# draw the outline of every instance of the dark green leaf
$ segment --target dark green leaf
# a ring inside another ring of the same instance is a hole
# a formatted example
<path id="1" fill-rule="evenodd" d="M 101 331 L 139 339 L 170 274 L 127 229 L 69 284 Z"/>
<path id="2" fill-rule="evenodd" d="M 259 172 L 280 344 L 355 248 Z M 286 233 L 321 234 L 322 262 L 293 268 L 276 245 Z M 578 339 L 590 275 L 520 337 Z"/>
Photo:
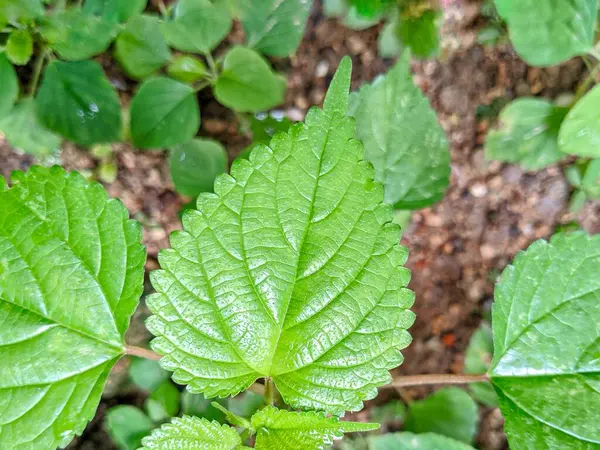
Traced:
<path id="1" fill-rule="evenodd" d="M 186 415 L 191 415 L 201 417 L 211 421 L 215 420 L 219 422 L 225 422 L 225 414 L 220 410 L 213 406 L 211 400 L 207 399 L 201 394 L 193 394 L 188 391 L 184 391 L 182 395 L 182 413 Z M 218 400 L 223 404 L 227 400 Z"/>
<path id="2" fill-rule="evenodd" d="M 41 86 L 36 98 L 38 116 L 41 122 L 49 129 L 79 144 L 86 145 L 118 141 L 121 136 L 122 129 L 121 118 L 121 107 L 118 94 L 106 78 L 100 64 L 94 61 L 62 62 L 55 59 L 46 69 Z"/>
<path id="3" fill-rule="evenodd" d="M 398 24 L 398 35 L 403 45 L 410 48 L 413 55 L 420 58 L 428 58 L 434 56 L 438 53 L 440 43 L 438 22 L 440 13 L 432 9 L 428 9 L 417 16 L 401 14 Z"/>
<path id="4" fill-rule="evenodd" d="M 129 374 L 131 381 L 139 387 L 139 388 L 149 392 L 153 391 L 165 381 L 169 379 L 170 373 L 161 368 L 158 362 L 146 359 L 138 358 L 134 358 L 129 368 Z"/>
<path id="5" fill-rule="evenodd" d="M 493 350 L 493 342 L 492 331 L 489 325 L 483 322 L 470 339 L 465 355 L 465 373 L 470 374 L 481 374 L 486 373 L 492 360 Z M 495 407 L 498 405 L 497 397 L 493 387 L 488 383 L 473 383 L 468 386 L 475 398 L 482 403 L 488 406 Z"/>
<path id="6" fill-rule="evenodd" d="M 258 144 L 269 144 L 274 135 L 279 132 L 288 132 L 289 129 L 294 123 L 286 117 L 277 118 L 271 114 L 258 114 L 251 117 L 250 122 L 250 128 L 253 143 Z"/>
<path id="7" fill-rule="evenodd" d="M 111 22 L 125 22 L 136 15 L 141 13 L 145 10 L 148 0 L 86 0 L 83 9 L 84 12 L 98 16 L 101 16 L 105 19 Z"/>
<path id="8" fill-rule="evenodd" d="M 162 422 L 170 419 L 171 417 L 176 416 L 179 410 L 180 400 L 181 395 L 179 391 L 170 380 L 165 381 L 154 390 L 145 402 L 145 408 L 150 418 L 155 422 Z"/>
<path id="9" fill-rule="evenodd" d="M 250 417 L 259 409 L 263 406 L 265 401 L 264 396 L 250 391 L 249 390 L 228 400 L 228 409 L 234 414 L 244 417 Z"/>
<path id="10" fill-rule="evenodd" d="M 168 74 L 173 78 L 186 83 L 192 83 L 201 80 L 206 74 L 207 70 L 203 62 L 193 56 L 185 55 L 178 55 L 170 64 L 167 69 Z"/>
<path id="11" fill-rule="evenodd" d="M 575 104 L 565 117 L 561 127 L 558 142 L 560 150 L 565 153 L 579 156 L 596 158 L 600 157 L 600 86 L 596 86 Z"/>
<path id="12" fill-rule="evenodd" d="M 118 446 L 120 450 L 136 450 L 140 448 L 142 439 L 150 433 L 155 427 L 152 421 L 144 412 L 137 408 L 132 406 L 117 406 L 108 410 L 106 417 L 106 428 L 111 438 Z"/>
<path id="13" fill-rule="evenodd" d="M 4 53 L 0 53 L 0 122 L 9 113 L 17 99 L 19 94 L 19 84 L 15 69 L 14 68 Z"/>
<path id="14" fill-rule="evenodd" d="M 26 65 L 29 61 L 33 53 L 33 39 L 29 32 L 25 30 L 18 29 L 11 32 L 6 43 L 5 48 L 6 55 L 13 64 L 20 65 Z"/>
<path id="15" fill-rule="evenodd" d="M 395 433 L 369 438 L 369 450 L 476 450 L 470 446 L 450 438 L 432 433 L 416 434 L 405 432 L 403 433 Z"/>
<path id="16" fill-rule="evenodd" d="M 371 420 L 378 423 L 385 424 L 392 422 L 393 423 L 403 423 L 406 413 L 406 408 L 404 404 L 400 401 L 389 401 L 383 405 L 375 407 L 371 409 Z"/>

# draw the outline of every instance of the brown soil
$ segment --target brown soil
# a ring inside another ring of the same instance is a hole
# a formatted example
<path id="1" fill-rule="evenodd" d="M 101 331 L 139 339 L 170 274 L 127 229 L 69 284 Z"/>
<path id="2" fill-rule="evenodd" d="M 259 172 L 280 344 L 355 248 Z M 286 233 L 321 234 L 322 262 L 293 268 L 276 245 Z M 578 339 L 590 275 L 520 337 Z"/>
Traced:
<path id="1" fill-rule="evenodd" d="M 485 161 L 482 146 L 487 130 L 492 124 L 488 119 L 478 120 L 476 112 L 480 105 L 493 105 L 495 100 L 509 100 L 518 95 L 541 95 L 552 98 L 569 91 L 584 77 L 582 61 L 574 60 L 558 68 L 540 69 L 527 67 L 509 47 L 485 48 L 475 43 L 476 32 L 481 21 L 478 2 L 464 2 L 448 8 L 444 28 L 444 48 L 441 59 L 413 63 L 415 79 L 430 99 L 451 142 L 452 174 L 450 187 L 444 200 L 433 207 L 415 212 L 402 240 L 410 251 L 408 265 L 412 271 L 411 288 L 415 291 L 417 320 L 411 331 L 415 341 L 404 351 L 405 361 L 396 374 L 459 373 L 463 371 L 464 351 L 472 333 L 489 311 L 492 300 L 494 281 L 507 263 L 535 239 L 549 237 L 559 225 L 577 219 L 589 232 L 600 233 L 600 202 L 589 203 L 577 218 L 566 212 L 570 191 L 559 165 L 534 173 L 525 173 L 517 166 Z M 276 67 L 288 75 L 288 91 L 283 109 L 292 119 L 301 120 L 310 105 L 321 103 L 327 86 L 340 59 L 348 53 L 354 61 L 353 88 L 358 87 L 386 70 L 392 64 L 377 57 L 376 42 L 378 26 L 361 32 L 348 30 L 335 20 L 325 19 L 317 2 L 304 40 L 295 57 L 273 61 Z M 122 200 L 135 218 L 144 225 L 144 241 L 148 248 L 148 269 L 157 268 L 156 256 L 159 249 L 168 246 L 168 234 L 179 227 L 178 210 L 187 200 L 174 193 L 164 153 L 136 151 L 127 145 L 114 145 L 119 178 L 107 187 L 111 195 Z M 126 362 L 122 362 L 115 371 L 98 414 L 82 438 L 77 439 L 69 449 L 115 449 L 103 431 L 101 418 L 108 407 L 118 403 L 140 404 L 141 398 L 126 383 Z M 248 142 L 248 138 L 240 133 L 238 118 L 203 93 L 201 99 L 203 121 L 201 133 L 219 140 L 227 147 L 231 161 Z M 489 450 L 506 448 L 499 410 L 482 409 L 478 447 Z M 7 177 L 13 169 L 26 169 L 32 162 L 32 158 L 16 153 L 0 138 L 0 172 Z M 70 169 L 94 169 L 98 163 L 85 151 L 66 144 L 62 157 L 63 165 Z M 149 338 L 142 324 L 147 312 L 142 306 L 133 322 L 129 340 L 142 344 Z M 398 393 L 388 391 L 366 405 L 380 404 L 392 396 L 410 400 L 427 394 L 428 389 L 410 389 Z M 125 99 L 133 85 L 105 63 L 116 85 L 122 87 Z M 242 42 L 242 32 L 237 28 L 229 38 L 231 42 Z"/>

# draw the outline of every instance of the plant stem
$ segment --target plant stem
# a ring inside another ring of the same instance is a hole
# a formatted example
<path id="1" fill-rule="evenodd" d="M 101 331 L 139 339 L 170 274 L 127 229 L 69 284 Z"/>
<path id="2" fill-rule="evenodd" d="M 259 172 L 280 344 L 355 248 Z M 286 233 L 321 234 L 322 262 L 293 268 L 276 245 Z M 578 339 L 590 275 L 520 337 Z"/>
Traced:
<path id="1" fill-rule="evenodd" d="M 30 80 L 29 92 L 32 97 L 36 92 L 42 70 L 43 70 L 44 65 L 47 55 L 47 51 L 45 47 L 42 47 L 36 61 L 33 69 L 33 73 L 31 81 Z"/>
<path id="2" fill-rule="evenodd" d="M 218 69 L 217 64 L 214 59 L 212 55 L 208 52 L 205 56 L 210 69 L 211 75 L 214 79 L 218 78 Z"/>
<path id="3" fill-rule="evenodd" d="M 574 99 L 571 105 L 573 105 L 586 93 L 590 86 L 595 80 L 596 77 L 600 71 L 600 63 L 596 63 L 596 64 L 590 71 L 588 75 L 584 80 L 577 88 Z"/>
<path id="4" fill-rule="evenodd" d="M 270 406 L 274 406 L 275 402 L 275 389 L 276 389 L 273 381 L 270 377 L 266 377 L 265 380 L 265 403 Z"/>
<path id="5" fill-rule="evenodd" d="M 161 359 L 161 355 L 151 350 L 131 345 L 126 345 L 126 355 L 136 356 L 147 359 L 157 361 Z"/>
<path id="6" fill-rule="evenodd" d="M 167 18 L 169 13 L 167 9 L 163 0 L 158 0 L 157 4 L 161 14 L 164 18 Z"/>
<path id="7" fill-rule="evenodd" d="M 455 385 L 489 381 L 487 374 L 468 375 L 446 374 L 428 374 L 424 375 L 403 376 L 396 379 L 390 384 L 381 388 L 395 388 L 411 386 L 438 385 L 439 384 L 451 384 Z"/>

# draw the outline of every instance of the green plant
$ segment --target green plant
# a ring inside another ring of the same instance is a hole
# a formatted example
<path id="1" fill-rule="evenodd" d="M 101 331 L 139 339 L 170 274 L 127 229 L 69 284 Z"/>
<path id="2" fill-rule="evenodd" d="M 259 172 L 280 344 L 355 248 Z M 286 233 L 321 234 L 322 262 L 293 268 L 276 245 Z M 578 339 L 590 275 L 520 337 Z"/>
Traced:
<path id="1" fill-rule="evenodd" d="M 247 419 L 214 403 L 234 427 L 187 415 L 161 426 L 141 441 L 144 449 L 232 449 L 252 445 L 260 449 L 319 449 L 346 432 L 372 430 L 377 424 L 341 422 L 337 416 L 359 409 L 392 379 L 388 371 L 403 362 L 398 350 L 409 345 L 413 294 L 407 287 L 406 250 L 398 245 L 400 227 L 391 223 L 393 211 L 363 154 L 362 144 L 354 138 L 354 120 L 348 116 L 351 61 L 345 58 L 333 79 L 322 109 L 313 108 L 303 122 L 253 150 L 249 160 L 239 159 L 228 174 L 217 176 L 214 192 L 200 194 L 196 208 L 184 214 L 184 230 L 171 235 L 171 248 L 160 253 L 160 268 L 150 275 L 156 293 L 145 299 L 153 314 L 147 322 L 155 352 L 127 345 L 123 337 L 142 291 L 144 257 L 139 225 L 128 218 L 124 206 L 108 197 L 101 186 L 60 168 L 33 167 L 26 173 L 14 173 L 10 187 L 0 177 L 0 305 L 4 326 L 0 328 L 0 441 L 4 448 L 44 450 L 66 445 L 94 415 L 106 377 L 117 360 L 127 354 L 155 359 L 191 392 L 211 397 L 232 397 L 262 380 L 267 405 Z M 468 375 L 415 375 L 396 378 L 389 386 L 462 383 L 490 381 L 495 386 L 512 448 L 593 448 L 600 446 L 600 433 L 596 418 L 600 409 L 598 353 L 600 238 L 578 232 L 538 241 L 506 268 L 496 289 L 493 322 L 494 358 L 487 373 Z M 409 441 L 417 448 L 469 448 L 436 435 L 399 434 L 373 439 L 374 449 Z M 161 385 L 159 375 L 149 385 Z"/>

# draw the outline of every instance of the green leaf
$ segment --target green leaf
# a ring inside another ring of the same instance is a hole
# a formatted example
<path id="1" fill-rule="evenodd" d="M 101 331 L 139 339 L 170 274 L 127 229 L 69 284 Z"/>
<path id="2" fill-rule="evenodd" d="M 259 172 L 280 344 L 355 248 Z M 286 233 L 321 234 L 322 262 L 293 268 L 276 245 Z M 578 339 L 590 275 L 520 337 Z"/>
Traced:
<path id="1" fill-rule="evenodd" d="M 165 381 L 169 379 L 169 372 L 168 372 L 161 368 L 158 362 L 141 358 L 134 358 L 129 368 L 129 376 L 132 382 L 141 389 L 149 392 L 153 391 Z"/>
<path id="2" fill-rule="evenodd" d="M 407 15 L 401 14 L 397 30 L 401 43 L 410 48 L 413 55 L 419 58 L 427 58 L 435 56 L 439 51 L 440 42 L 438 21 L 441 13 L 433 9 L 429 9 L 417 16 Z"/>
<path id="3" fill-rule="evenodd" d="M 492 330 L 488 324 L 482 323 L 472 336 L 469 342 L 465 355 L 465 373 L 470 374 L 481 374 L 487 372 L 491 362 L 493 353 L 493 343 Z M 490 383 L 471 383 L 469 387 L 475 399 L 488 406 L 493 407 L 497 407 L 498 403 L 496 394 Z"/>
<path id="4" fill-rule="evenodd" d="M 345 0 L 323 0 L 323 11 L 326 17 L 341 17 L 346 13 L 347 9 L 347 5 Z"/>
<path id="5" fill-rule="evenodd" d="M 225 414 L 220 410 L 213 406 L 211 400 L 207 399 L 201 394 L 193 394 L 188 391 L 184 391 L 182 395 L 182 413 L 186 415 L 192 415 L 202 417 L 211 421 L 225 422 Z M 220 400 L 221 404 L 227 400 Z"/>
<path id="6" fill-rule="evenodd" d="M 245 391 L 245 392 L 235 397 L 229 399 L 227 406 L 232 413 L 242 417 L 251 417 L 257 410 L 263 406 L 265 401 L 264 396 L 250 391 Z"/>
<path id="7" fill-rule="evenodd" d="M 573 192 L 570 199 L 568 208 L 570 213 L 579 213 L 584 206 L 587 199 L 586 192 L 578 189 Z"/>
<path id="8" fill-rule="evenodd" d="M 40 122 L 36 113 L 35 101 L 31 98 L 26 98 L 21 101 L 5 116 L 0 119 L 0 130 L 12 146 L 24 152 L 38 157 L 60 152 L 61 143 L 62 139 L 58 136 L 45 128 Z"/>
<path id="9" fill-rule="evenodd" d="M 158 77 L 146 81 L 142 84 L 131 102 L 131 132 L 134 144 L 140 148 L 156 148 L 172 146 L 192 139 L 196 134 L 200 125 L 200 113 L 195 90 L 190 86 L 168 78 Z"/>
<path id="10" fill-rule="evenodd" d="M 352 30 L 362 30 L 370 28 L 378 24 L 379 22 L 379 18 L 369 19 L 359 15 L 355 7 L 350 7 L 348 11 L 342 22 L 344 26 Z"/>
<path id="11" fill-rule="evenodd" d="M 224 3 L 213 4 L 208 0 L 195 0 L 192 7 L 186 7 L 184 15 L 177 7 L 175 18 L 162 24 L 162 31 L 169 45 L 181 51 L 195 53 L 208 54 L 228 35 L 232 25 L 232 19 Z"/>
<path id="12" fill-rule="evenodd" d="M 241 112 L 255 112 L 267 110 L 283 102 L 286 85 L 285 79 L 272 71 L 267 61 L 251 49 L 240 47 L 235 47 L 228 52 L 223 63 L 223 70 L 216 82 L 214 94 L 219 102 L 228 107 Z"/>
<path id="13" fill-rule="evenodd" d="M 13 64 L 20 65 L 26 65 L 29 61 L 33 53 L 33 39 L 29 32 L 25 30 L 18 29 L 11 32 L 6 43 L 5 48 L 6 55 Z"/>
<path id="14" fill-rule="evenodd" d="M 378 37 L 378 53 L 383 58 L 393 58 L 401 55 L 403 48 L 402 44 L 399 40 L 397 33 L 398 25 L 397 17 L 392 20 L 388 21 L 382 29 Z"/>
<path id="15" fill-rule="evenodd" d="M 351 113 L 356 118 L 356 137 L 363 141 L 365 149 L 365 158 L 375 166 L 376 180 L 382 182 L 385 188 L 385 201 L 401 209 L 417 209 L 434 203 L 442 198 L 448 186 L 450 172 L 448 142 L 434 112 L 427 99 L 413 83 L 409 67 L 409 58 L 407 54 L 384 76 L 378 78 L 372 84 L 363 86 L 355 95 Z"/>
<path id="16" fill-rule="evenodd" d="M 170 380 L 165 381 L 155 390 L 151 394 L 145 402 L 145 408 L 150 418 L 155 422 L 161 422 L 169 419 L 174 416 L 176 416 L 179 410 L 180 400 L 181 395 L 179 390 L 172 384 Z"/>
<path id="17" fill-rule="evenodd" d="M 389 401 L 383 405 L 374 407 L 371 410 L 371 420 L 372 420 L 378 423 L 385 424 L 392 422 L 402 423 L 406 415 L 406 408 L 404 404 L 400 401 Z"/>
<path id="18" fill-rule="evenodd" d="M 155 427 L 153 421 L 142 411 L 135 407 L 127 405 L 113 407 L 107 411 L 106 418 L 106 428 L 111 438 L 118 446 L 122 450 L 136 450 L 140 448 L 142 439 L 150 433 Z"/>
<path id="19" fill-rule="evenodd" d="M 193 83 L 199 81 L 206 75 L 207 71 L 206 67 L 202 61 L 192 56 L 186 55 L 176 56 L 167 69 L 169 76 L 179 81 L 186 83 Z"/>
<path id="20" fill-rule="evenodd" d="M 0 21 L 8 23 L 15 23 L 23 21 L 27 21 L 38 18 L 44 14 L 44 9 L 41 0 L 3 0 L 0 3 Z"/>
<path id="21" fill-rule="evenodd" d="M 238 159 L 232 166 L 230 175 L 220 175 L 215 182 L 215 194 L 200 194 L 197 211 L 189 210 L 183 216 L 184 231 L 171 236 L 172 249 L 160 253 L 161 268 L 150 276 L 157 293 L 146 300 L 154 315 L 146 323 L 156 337 L 151 346 L 162 355 L 162 367 L 175 372 L 173 380 L 209 397 L 233 395 L 249 387 L 259 377 L 272 376 L 285 402 L 296 408 L 321 409 L 334 414 L 361 409 L 363 400 L 376 396 L 376 387 L 392 381 L 388 371 L 403 362 L 399 350 L 411 342 L 407 330 L 415 318 L 409 310 L 414 294 L 406 288 L 410 272 L 401 266 L 406 259 L 406 250 L 398 245 L 400 228 L 390 223 L 394 215 L 391 207 L 383 203 L 383 188 L 372 180 L 372 166 L 362 160 L 362 146 L 354 138 L 353 120 L 347 117 L 351 64 L 348 57 L 341 64 L 326 97 L 324 111 L 313 107 L 303 124 L 295 124 L 287 134 L 277 133 L 269 146 L 256 147 L 248 160 Z"/>
<path id="22" fill-rule="evenodd" d="M 260 1 L 246 0 L 240 0 L 238 7 L 239 17 L 246 33 L 248 45 L 267 55 L 283 57 L 293 54 L 297 49 L 302 39 L 310 11 L 314 0 L 264 0 Z"/>
<path id="23" fill-rule="evenodd" d="M 253 427 L 248 420 L 230 411 L 218 402 L 212 402 L 212 406 L 217 409 L 221 411 L 225 416 L 226 420 L 231 424 L 240 428 L 249 430 Z"/>
<path id="24" fill-rule="evenodd" d="M 139 450 L 164 450 L 168 448 L 184 448 L 187 450 L 232 450 L 237 448 L 242 444 L 241 439 L 234 428 L 227 425 L 222 425 L 215 421 L 211 422 L 207 420 L 194 417 L 185 416 L 181 418 L 173 418 L 172 423 L 164 425 L 158 429 L 154 430 L 151 435 L 143 439 L 143 448 Z"/>
<path id="25" fill-rule="evenodd" d="M 370 431 L 378 428 L 380 424 L 341 421 L 336 417 L 328 417 L 322 413 L 313 411 L 303 412 L 297 412 L 281 410 L 271 406 L 267 406 L 252 416 L 251 420 L 252 426 L 257 433 L 255 448 L 259 450 L 277 450 L 285 448 L 291 450 L 320 450 L 326 445 L 333 445 L 333 440 L 341 438 L 344 433 Z"/>
<path id="26" fill-rule="evenodd" d="M 143 12 L 147 6 L 148 0 L 86 0 L 82 10 L 86 13 L 102 17 L 111 22 L 117 22 L 121 23 L 126 22 L 131 18 Z"/>
<path id="27" fill-rule="evenodd" d="M 161 32 L 159 21 L 157 17 L 145 15 L 141 15 L 135 17 L 127 23 L 118 36 L 115 45 L 115 56 L 128 74 L 130 76 L 135 79 L 142 79 L 148 76 L 169 62 L 172 56 L 167 43 Z"/>
<path id="28" fill-rule="evenodd" d="M 198 138 L 176 146 L 170 149 L 169 162 L 171 174 L 176 190 L 181 194 L 195 197 L 202 192 L 212 192 L 215 179 L 218 175 L 225 172 L 227 168 L 227 153 L 221 144 L 214 140 Z"/>
<path id="29" fill-rule="evenodd" d="M 565 153 L 579 156 L 596 158 L 600 157 L 600 86 L 596 86 L 575 104 L 565 117 L 561 127 L 558 142 L 560 150 Z"/>
<path id="30" fill-rule="evenodd" d="M 489 159 L 517 163 L 525 169 L 534 171 L 556 163 L 566 156 L 558 148 L 558 135 L 561 124 L 567 112 L 567 108 L 555 106 L 547 100 L 532 98 L 521 98 L 512 102 L 501 111 L 499 118 L 499 128 L 488 133 L 486 144 L 486 157 Z"/>
<path id="31" fill-rule="evenodd" d="M 81 433 L 89 420 L 94 416 L 109 371 L 124 352 L 123 337 L 143 289 L 145 255 L 139 224 L 127 219 L 127 209 L 118 201 L 109 198 L 100 184 L 87 182 L 78 172 L 67 173 L 61 168 L 32 167 L 27 173 L 13 173 L 13 187 L 0 193 L 0 315 L 5 325 L 0 328 L 0 403 L 2 407 L 0 442 L 12 444 L 11 448 L 48 449 L 66 446 L 75 435 Z"/>
<path id="32" fill-rule="evenodd" d="M 495 0 L 498 13 L 507 24 L 511 40 L 517 52 L 528 64 L 536 66 L 549 66 L 558 64 L 578 55 L 584 54 L 593 48 L 598 5 L 598 0 Z"/>
<path id="33" fill-rule="evenodd" d="M 252 136 L 253 143 L 269 144 L 274 135 L 279 132 L 288 132 L 289 129 L 294 123 L 286 117 L 277 118 L 273 115 L 269 114 L 259 114 L 257 115 L 253 115 L 250 121 L 250 129 Z"/>
<path id="34" fill-rule="evenodd" d="M 489 374 L 499 396 L 500 407 L 505 420 L 505 428 L 511 447 L 517 449 L 591 449 L 600 447 L 600 427 L 597 419 L 600 406 L 600 343 L 598 337 L 598 324 L 600 320 L 600 276 L 600 234 L 592 237 L 580 232 L 555 235 L 550 242 L 539 240 L 517 256 L 513 264 L 505 269 L 495 291 L 495 300 L 493 308 L 494 357 Z"/>
<path id="35" fill-rule="evenodd" d="M 369 438 L 369 450 L 464 450 L 474 450 L 472 447 L 463 443 L 450 438 L 432 433 L 416 434 L 406 432 L 402 433 L 393 433 Z"/>
<path id="36" fill-rule="evenodd" d="M 591 199 L 600 199 L 600 159 L 597 159 L 590 161 L 585 171 L 582 181 L 581 187 Z"/>
<path id="37" fill-rule="evenodd" d="M 49 17 L 48 22 L 40 30 L 43 37 L 48 43 L 51 49 L 57 52 L 62 59 L 75 61 L 86 59 L 106 51 L 116 34 L 117 29 L 114 24 L 100 17 L 88 14 L 78 9 L 69 9 Z"/>
<path id="38" fill-rule="evenodd" d="M 38 118 L 49 129 L 81 145 L 112 142 L 120 140 L 122 128 L 121 117 L 121 107 L 118 95 L 115 89 L 106 78 L 100 64 L 94 61 L 63 62 L 56 60 L 48 65 L 44 74 L 43 80 L 36 98 Z"/>
<path id="39" fill-rule="evenodd" d="M 411 403 L 405 423 L 404 430 L 419 433 L 437 433 L 465 443 L 470 443 L 473 439 L 477 429 L 478 415 L 477 406 L 467 392 L 457 388 L 443 388 L 425 399 Z"/>
<path id="40" fill-rule="evenodd" d="M 19 92 L 19 84 L 16 72 L 14 68 L 4 53 L 0 53 L 0 121 L 7 115 L 18 98 Z"/>

